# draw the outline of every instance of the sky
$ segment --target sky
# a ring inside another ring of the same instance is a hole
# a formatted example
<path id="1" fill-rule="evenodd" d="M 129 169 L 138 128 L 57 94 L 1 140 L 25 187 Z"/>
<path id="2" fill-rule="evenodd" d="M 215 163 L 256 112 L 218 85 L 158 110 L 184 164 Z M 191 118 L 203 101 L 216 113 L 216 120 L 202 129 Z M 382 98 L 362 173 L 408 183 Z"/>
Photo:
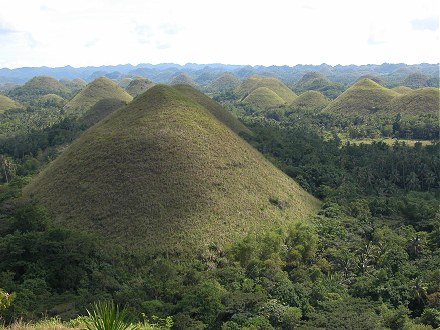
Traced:
<path id="1" fill-rule="evenodd" d="M 439 0 L 272 0 L 268 1 L 252 0 L 74 0 L 0 0 L 0 67 L 14 68 L 28 66 L 45 66 L 54 67 L 70 65 L 75 67 L 126 64 L 136 65 L 142 63 L 196 63 L 200 64 L 215 63 L 247 65 L 276 65 L 319 64 L 326 63 L 331 65 L 399 63 L 440 63 Z"/>

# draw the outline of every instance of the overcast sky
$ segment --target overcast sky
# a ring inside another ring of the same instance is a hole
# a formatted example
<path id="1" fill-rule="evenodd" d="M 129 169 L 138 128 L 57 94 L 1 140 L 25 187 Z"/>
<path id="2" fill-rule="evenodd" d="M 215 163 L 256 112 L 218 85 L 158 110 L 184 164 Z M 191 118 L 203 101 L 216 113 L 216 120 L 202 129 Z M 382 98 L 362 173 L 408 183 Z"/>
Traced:
<path id="1" fill-rule="evenodd" d="M 438 63 L 440 55 L 439 20 L 439 0 L 433 0 L 273 0 L 156 0 L 0 0 L 0 67 L 45 66 L 73 66 L 131 64 L 172 62 L 182 64 L 190 62 L 203 64 L 210 63 L 264 65 L 331 64 L 408 63 Z"/>

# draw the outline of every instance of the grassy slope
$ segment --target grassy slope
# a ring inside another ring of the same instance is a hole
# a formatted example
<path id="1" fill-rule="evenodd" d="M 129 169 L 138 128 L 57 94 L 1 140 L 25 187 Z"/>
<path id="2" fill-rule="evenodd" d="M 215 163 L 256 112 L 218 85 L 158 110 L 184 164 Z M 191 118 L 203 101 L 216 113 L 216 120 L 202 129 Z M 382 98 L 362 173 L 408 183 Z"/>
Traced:
<path id="1" fill-rule="evenodd" d="M 6 96 L 2 95 L 0 95 L 0 113 L 1 113 L 9 109 L 15 108 L 19 107 L 19 104 L 13 100 Z"/>
<path id="2" fill-rule="evenodd" d="M 329 104 L 323 111 L 343 114 L 348 115 L 363 115 L 382 111 L 386 111 L 388 105 L 392 99 L 400 94 L 384 87 L 369 79 L 362 79 L 350 87 Z"/>
<path id="3" fill-rule="evenodd" d="M 130 95 L 113 81 L 105 77 L 101 77 L 96 79 L 90 83 L 83 89 L 72 99 L 66 104 L 64 108 L 67 113 L 83 113 L 90 109 L 94 105 L 99 101 L 105 99 L 118 99 L 127 103 L 132 101 L 132 96 Z"/>
<path id="4" fill-rule="evenodd" d="M 306 72 L 301 79 L 295 84 L 295 88 L 300 91 L 315 90 L 329 86 L 331 86 L 333 83 L 324 76 L 321 74 L 317 72 Z"/>
<path id="5" fill-rule="evenodd" d="M 155 85 L 153 82 L 147 79 L 143 78 L 136 78 L 131 81 L 125 89 L 132 97 L 136 97 Z"/>
<path id="6" fill-rule="evenodd" d="M 287 104 L 280 96 L 270 89 L 265 87 L 259 87 L 251 92 L 248 96 L 247 95 L 241 103 L 247 104 L 259 109 L 265 110 L 281 106 Z"/>
<path id="7" fill-rule="evenodd" d="M 104 99 L 99 101 L 94 105 L 82 116 L 81 121 L 87 126 L 91 126 L 103 119 L 111 113 L 122 107 L 126 105 L 126 103 L 119 99 Z"/>
<path id="8" fill-rule="evenodd" d="M 234 116 L 229 112 L 223 108 L 220 104 L 216 102 L 198 90 L 190 86 L 186 85 L 175 85 L 174 88 L 194 101 L 206 109 L 220 121 L 228 127 L 233 131 L 238 134 L 243 133 L 251 134 L 253 133 Z"/>
<path id="9" fill-rule="evenodd" d="M 438 88 L 430 87 L 420 88 L 399 96 L 395 97 L 390 103 L 388 107 L 388 111 L 394 113 L 419 114 L 427 113 L 438 114 L 440 110 L 440 96 Z"/>
<path id="10" fill-rule="evenodd" d="M 260 87 L 265 87 L 271 90 L 284 100 L 286 104 L 291 104 L 297 96 L 296 94 L 283 83 L 277 79 L 274 78 L 255 75 L 253 75 L 243 81 L 237 89 L 237 94 L 241 96 L 243 99 L 253 91 Z"/>
<path id="11" fill-rule="evenodd" d="M 405 86 L 398 86 L 393 88 L 392 89 L 392 90 L 398 92 L 400 94 L 406 94 L 414 90 L 409 87 Z"/>
<path id="12" fill-rule="evenodd" d="M 302 109 L 306 110 L 319 111 L 325 108 L 329 104 L 330 100 L 318 91 L 311 90 L 303 93 L 298 96 L 293 102 L 290 107 L 294 109 Z"/>
<path id="13" fill-rule="evenodd" d="M 25 85 L 17 87 L 9 92 L 8 94 L 11 98 L 24 101 L 28 101 L 36 98 L 37 97 L 49 94 L 54 94 L 65 97 L 71 94 L 71 90 L 57 80 L 51 77 L 47 76 L 37 76 L 26 82 Z"/>
<path id="14" fill-rule="evenodd" d="M 195 87 L 197 86 L 197 84 L 189 75 L 185 73 L 181 73 L 173 78 L 170 83 L 171 85 L 186 84 Z"/>
<path id="15" fill-rule="evenodd" d="M 230 91 L 235 89 L 239 86 L 241 81 L 240 78 L 230 73 L 224 73 L 210 84 L 210 90 L 213 92 L 221 93 L 222 92 Z"/>
<path id="16" fill-rule="evenodd" d="M 87 131 L 25 188 L 25 195 L 34 196 L 46 204 L 55 217 L 55 221 L 70 228 L 98 232 L 109 245 L 119 244 L 136 253 L 156 253 L 193 251 L 212 243 L 223 245 L 252 230 L 261 230 L 276 224 L 286 225 L 296 219 L 305 218 L 317 210 L 319 203 L 228 128 L 197 102 L 172 87 L 159 85 L 152 88 L 125 107 L 115 112 Z M 275 200 L 282 201 L 283 209 L 276 205 Z"/>

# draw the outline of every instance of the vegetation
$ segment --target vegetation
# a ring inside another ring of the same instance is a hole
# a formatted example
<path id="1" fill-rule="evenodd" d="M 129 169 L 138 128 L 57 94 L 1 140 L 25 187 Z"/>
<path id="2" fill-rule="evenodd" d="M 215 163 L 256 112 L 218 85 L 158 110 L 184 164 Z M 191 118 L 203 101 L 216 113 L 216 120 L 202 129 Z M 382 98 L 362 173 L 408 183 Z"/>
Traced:
<path id="1" fill-rule="evenodd" d="M 132 80 L 131 81 L 126 88 L 126 90 L 132 97 L 136 97 L 140 95 L 146 91 L 150 88 L 154 86 L 153 82 L 147 79 L 141 78 L 137 78 Z"/>
<path id="2" fill-rule="evenodd" d="M 196 88 L 197 84 L 188 74 L 184 73 L 176 75 L 171 81 L 170 84 L 173 85 L 185 84 Z"/>
<path id="3" fill-rule="evenodd" d="M 295 109 L 304 110 L 310 110 L 315 112 L 319 112 L 323 109 L 329 104 L 330 100 L 320 93 L 316 91 L 311 90 L 303 93 L 298 96 L 292 103 L 289 108 L 295 110 Z"/>
<path id="4" fill-rule="evenodd" d="M 430 114 L 439 115 L 440 94 L 440 90 L 438 88 L 428 87 L 426 88 L 420 88 L 403 94 L 395 97 L 391 101 L 389 105 L 388 112 L 392 113 L 411 114 Z"/>
<path id="5" fill-rule="evenodd" d="M 266 87 L 259 87 L 254 89 L 251 93 L 244 98 L 242 102 L 243 104 L 248 105 L 254 109 L 267 110 L 273 108 L 279 107 L 285 105 L 285 101 L 274 92 L 270 89 Z"/>
<path id="6" fill-rule="evenodd" d="M 332 82 L 327 78 L 318 72 L 307 72 L 301 78 L 294 86 L 294 90 L 298 93 L 302 93 L 306 91 L 317 91 L 321 93 L 327 97 L 331 99 L 335 99 L 338 95 L 342 93 L 345 89 L 343 85 Z"/>
<path id="7" fill-rule="evenodd" d="M 99 101 L 105 99 L 118 99 L 124 102 L 129 103 L 134 98 L 110 79 L 103 77 L 99 77 L 89 84 L 83 89 L 65 105 L 64 109 L 67 114 L 79 115 L 83 114 L 92 107 Z"/>
<path id="8" fill-rule="evenodd" d="M 64 98 L 68 98 L 73 93 L 68 88 L 54 78 L 47 76 L 37 76 L 28 81 L 25 85 L 17 87 L 8 92 L 7 95 L 13 99 L 22 102 L 29 102 L 36 99 L 41 96 L 49 94 L 55 94 Z"/>
<path id="9" fill-rule="evenodd" d="M 253 75 L 248 78 L 242 81 L 242 82 L 236 91 L 236 94 L 243 100 L 257 88 L 264 87 L 270 90 L 280 97 L 286 104 L 290 104 L 297 97 L 295 93 L 290 89 L 286 85 L 280 81 L 274 78 L 255 75 Z"/>
<path id="10" fill-rule="evenodd" d="M 13 100 L 4 95 L 0 95 L 0 113 L 1 113 L 7 110 L 20 107 L 19 106 L 19 104 Z"/>

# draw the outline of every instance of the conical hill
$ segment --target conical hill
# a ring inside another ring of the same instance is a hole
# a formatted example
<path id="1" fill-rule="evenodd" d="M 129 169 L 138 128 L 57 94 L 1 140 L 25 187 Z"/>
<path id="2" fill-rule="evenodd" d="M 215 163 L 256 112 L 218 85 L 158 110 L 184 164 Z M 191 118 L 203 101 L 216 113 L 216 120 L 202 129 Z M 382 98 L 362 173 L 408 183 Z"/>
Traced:
<path id="1" fill-rule="evenodd" d="M 299 109 L 309 111 L 319 111 L 323 109 L 330 103 L 329 99 L 319 92 L 314 90 L 311 90 L 304 92 L 298 96 L 291 105 L 290 108 L 295 109 Z"/>
<path id="2" fill-rule="evenodd" d="M 276 168 L 259 153 L 213 115 L 197 98 L 179 88 L 157 84 L 128 105 L 116 111 L 88 130 L 32 181 L 25 189 L 24 194 L 42 202 L 54 216 L 55 222 L 69 228 L 94 232 L 110 245 L 118 245 L 136 254 L 193 253 L 212 244 L 222 246 L 254 230 L 263 230 L 274 225 L 286 226 L 298 219 L 303 219 L 316 212 L 319 202 L 303 190 L 291 179 Z"/>
<path id="3" fill-rule="evenodd" d="M 297 95 L 281 81 L 275 78 L 256 75 L 253 75 L 242 81 L 236 92 L 243 100 L 250 94 L 255 90 L 261 87 L 264 87 L 269 89 L 282 99 L 287 104 L 291 104 Z"/>
<path id="4" fill-rule="evenodd" d="M 328 105 L 323 111 L 349 115 L 363 115 L 382 111 L 386 111 L 389 104 L 392 99 L 400 94 L 395 91 L 386 88 L 371 80 L 371 79 L 367 78 L 360 80 L 351 86 Z"/>
<path id="5" fill-rule="evenodd" d="M 242 104 L 246 104 L 258 109 L 262 110 L 266 110 L 277 107 L 287 104 L 280 96 L 270 89 L 266 87 L 259 87 L 253 91 L 243 99 Z"/>
<path id="6" fill-rule="evenodd" d="M 0 113 L 10 109 L 19 107 L 19 104 L 13 100 L 6 96 L 2 95 L 0 95 Z"/>
<path id="7" fill-rule="evenodd" d="M 66 104 L 64 108 L 67 113 L 82 114 L 91 108 L 99 101 L 106 99 L 118 99 L 128 104 L 134 98 L 114 82 L 106 77 L 99 77 L 90 83 Z"/>
<path id="8" fill-rule="evenodd" d="M 143 93 L 155 85 L 153 82 L 145 78 L 138 78 L 131 80 L 127 87 L 125 89 L 132 97 L 136 97 Z"/>
<path id="9" fill-rule="evenodd" d="M 41 96 L 49 94 L 55 94 L 62 97 L 68 97 L 72 91 L 65 86 L 60 82 L 52 77 L 46 76 L 35 76 L 27 82 L 22 86 L 17 87 L 12 90 L 8 92 L 8 96 L 15 100 L 22 102 L 30 102 Z"/>
<path id="10" fill-rule="evenodd" d="M 440 92 L 439 88 L 430 87 L 426 87 L 410 91 L 405 94 L 400 95 L 392 99 L 388 107 L 388 112 L 395 113 L 402 113 L 415 115 L 416 114 L 424 114 L 429 113 L 438 115 L 440 110 Z"/>

